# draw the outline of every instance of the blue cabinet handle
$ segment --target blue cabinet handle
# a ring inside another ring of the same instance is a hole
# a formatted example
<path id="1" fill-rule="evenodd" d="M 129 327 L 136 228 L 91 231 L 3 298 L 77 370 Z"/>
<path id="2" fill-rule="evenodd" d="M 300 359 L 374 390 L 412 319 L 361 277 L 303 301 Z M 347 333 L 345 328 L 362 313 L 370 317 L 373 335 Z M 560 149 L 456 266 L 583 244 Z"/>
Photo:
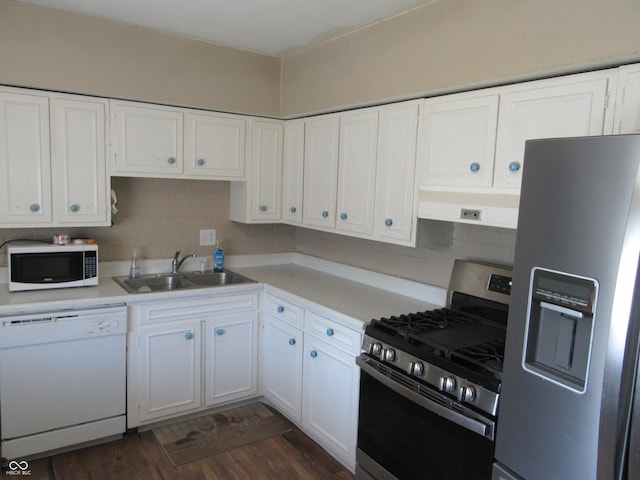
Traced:
<path id="1" fill-rule="evenodd" d="M 175 164 L 176 162 L 176 161 L 175 157 L 169 157 L 167 160 L 167 162 L 171 165 Z"/>
<path id="2" fill-rule="evenodd" d="M 334 334 L 334 330 L 332 328 L 328 328 L 326 331 L 326 335 L 329 336 L 333 336 Z"/>
<path id="3" fill-rule="evenodd" d="M 80 208 L 79 205 L 75 204 L 72 204 L 70 207 L 70 211 L 73 212 L 78 212 Z"/>
<path id="4" fill-rule="evenodd" d="M 386 219 L 384 223 L 386 224 L 384 225 L 388 227 L 392 226 L 393 222 L 392 219 Z"/>
<path id="5" fill-rule="evenodd" d="M 265 205 L 261 205 L 260 207 L 260 211 L 262 212 L 266 212 L 267 210 L 267 206 Z"/>
<path id="6" fill-rule="evenodd" d="M 194 334 L 191 332 L 186 332 L 184 335 L 185 339 L 190 340 L 193 338 Z"/>
<path id="7" fill-rule="evenodd" d="M 342 220 L 346 220 L 347 218 L 347 214 L 345 213 L 341 213 L 340 217 Z"/>
<path id="8" fill-rule="evenodd" d="M 292 207 L 291 206 L 290 211 L 293 215 L 294 212 L 295 214 L 297 210 L 296 207 Z"/>
<path id="9" fill-rule="evenodd" d="M 282 306 L 278 306 L 277 308 L 277 312 L 279 313 L 283 313 L 284 311 L 284 307 Z"/>
<path id="10" fill-rule="evenodd" d="M 198 166 L 200 166 L 204 165 L 205 161 L 204 159 L 198 159 L 197 162 L 196 162 Z"/>
<path id="11" fill-rule="evenodd" d="M 515 161 L 513 161 L 509 163 L 508 167 L 510 172 L 517 172 L 520 168 L 520 163 Z"/>
<path id="12" fill-rule="evenodd" d="M 323 218 L 327 218 L 329 214 L 329 212 L 325 210 L 325 211 L 322 212 L 322 216 Z"/>
<path id="13" fill-rule="evenodd" d="M 480 164 L 476 162 L 474 162 L 470 164 L 469 168 L 471 172 L 475 173 L 479 171 L 480 169 Z"/>
<path id="14" fill-rule="evenodd" d="M 30 211 L 33 212 L 38 212 L 40 209 L 40 205 L 38 204 L 31 204 L 30 207 Z"/>
<path id="15" fill-rule="evenodd" d="M 311 358 L 316 358 L 318 354 L 317 355 L 317 351 L 313 350 L 311 350 L 310 354 Z"/>
<path id="16" fill-rule="evenodd" d="M 288 341 L 289 345 L 293 346 L 294 344 L 295 346 L 296 342 L 295 338 L 290 338 Z"/>
<path id="17" fill-rule="evenodd" d="M 220 336 L 224 334 L 224 330 L 222 328 L 218 328 L 215 330 L 215 334 L 218 336 Z"/>

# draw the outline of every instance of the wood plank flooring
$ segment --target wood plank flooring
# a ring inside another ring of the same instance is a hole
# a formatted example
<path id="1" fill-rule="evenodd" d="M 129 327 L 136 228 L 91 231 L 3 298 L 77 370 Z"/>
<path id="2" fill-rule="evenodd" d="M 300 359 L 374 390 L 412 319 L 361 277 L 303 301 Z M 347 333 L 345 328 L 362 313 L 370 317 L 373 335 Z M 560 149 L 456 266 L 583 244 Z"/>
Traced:
<path id="1" fill-rule="evenodd" d="M 29 462 L 30 478 L 40 480 L 134 480 L 138 479 L 151 480 L 257 480 L 261 479 L 304 480 L 324 479 L 353 480 L 354 476 L 319 446 L 294 426 L 292 431 L 285 434 L 176 467 L 172 465 L 151 431 L 127 434 L 122 439 Z"/>

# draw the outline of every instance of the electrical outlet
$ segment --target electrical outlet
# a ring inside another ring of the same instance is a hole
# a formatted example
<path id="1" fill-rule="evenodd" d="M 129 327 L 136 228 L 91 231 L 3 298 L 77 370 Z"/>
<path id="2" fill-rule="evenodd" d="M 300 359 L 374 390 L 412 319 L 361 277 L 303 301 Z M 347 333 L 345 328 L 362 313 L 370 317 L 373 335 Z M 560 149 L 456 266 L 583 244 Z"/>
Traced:
<path id="1" fill-rule="evenodd" d="M 206 230 L 200 230 L 200 246 L 211 246 L 216 244 L 216 229 L 208 229 Z"/>

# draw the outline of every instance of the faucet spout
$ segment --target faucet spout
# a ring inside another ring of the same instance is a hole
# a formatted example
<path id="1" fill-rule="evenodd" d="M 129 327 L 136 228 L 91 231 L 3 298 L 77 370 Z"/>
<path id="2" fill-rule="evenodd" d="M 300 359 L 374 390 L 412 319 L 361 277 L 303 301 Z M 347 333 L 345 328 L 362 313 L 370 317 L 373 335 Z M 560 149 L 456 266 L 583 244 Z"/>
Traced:
<path id="1" fill-rule="evenodd" d="M 186 256 L 181 259 L 180 260 L 180 255 L 181 251 L 176 251 L 172 261 L 172 265 L 171 272 L 173 273 L 177 273 L 184 262 L 186 260 L 189 258 L 195 258 L 197 254 L 191 254 Z"/>

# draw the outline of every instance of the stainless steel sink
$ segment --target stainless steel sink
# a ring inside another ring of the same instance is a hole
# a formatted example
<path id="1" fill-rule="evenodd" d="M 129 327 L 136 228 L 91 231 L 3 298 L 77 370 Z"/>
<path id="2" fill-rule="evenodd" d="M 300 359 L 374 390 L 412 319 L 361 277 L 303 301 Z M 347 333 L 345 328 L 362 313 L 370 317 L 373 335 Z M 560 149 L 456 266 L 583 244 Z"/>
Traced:
<path id="1" fill-rule="evenodd" d="M 113 277 L 114 281 L 130 293 L 144 293 L 188 289 L 206 288 L 247 283 L 255 283 L 253 280 L 233 272 L 228 271 L 224 272 L 210 272 L 195 272 L 152 274 L 145 275 L 135 278 L 130 278 L 126 276 L 117 277 Z"/>

